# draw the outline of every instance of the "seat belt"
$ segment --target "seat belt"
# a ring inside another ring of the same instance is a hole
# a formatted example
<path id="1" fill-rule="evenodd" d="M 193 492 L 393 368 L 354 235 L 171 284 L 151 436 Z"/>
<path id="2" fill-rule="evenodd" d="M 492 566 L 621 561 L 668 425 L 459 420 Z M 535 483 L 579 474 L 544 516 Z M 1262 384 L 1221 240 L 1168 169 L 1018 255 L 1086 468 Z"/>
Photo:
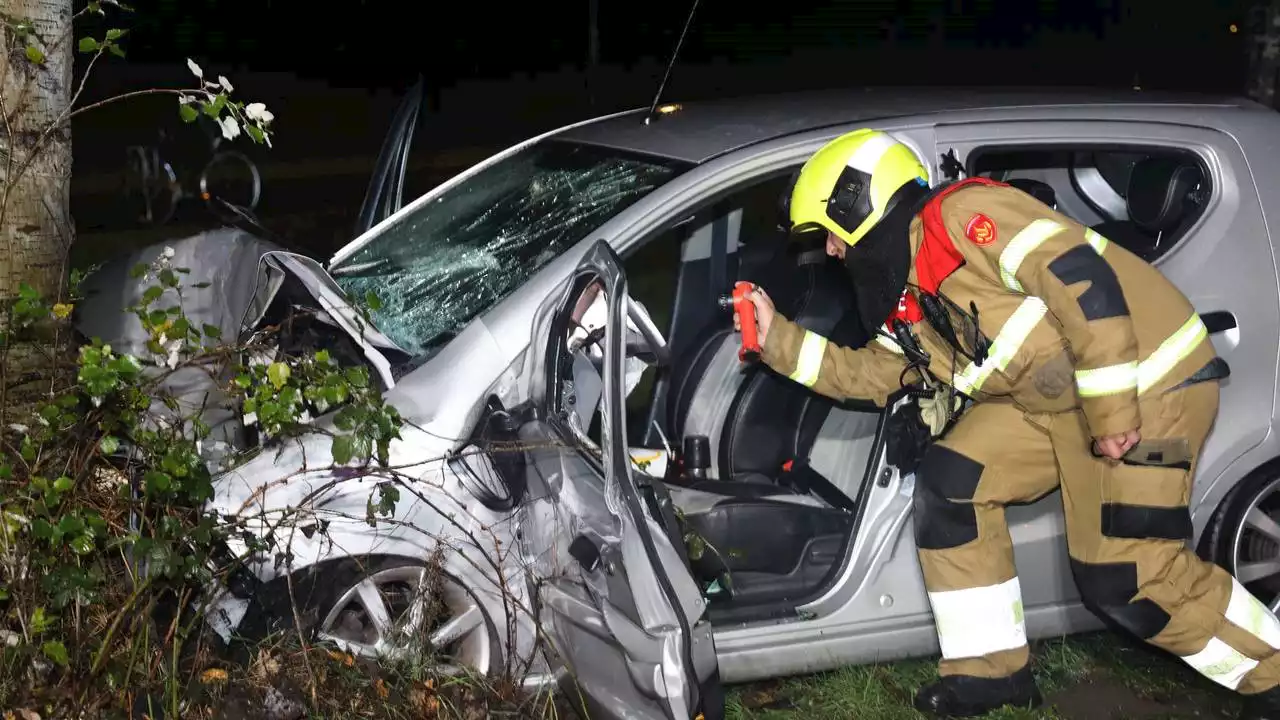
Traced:
<path id="1" fill-rule="evenodd" d="M 798 491 L 813 494 L 829 504 L 842 510 L 853 512 L 856 508 L 856 503 L 843 492 L 806 462 L 798 462 L 794 459 L 784 463 L 779 479 Z"/>

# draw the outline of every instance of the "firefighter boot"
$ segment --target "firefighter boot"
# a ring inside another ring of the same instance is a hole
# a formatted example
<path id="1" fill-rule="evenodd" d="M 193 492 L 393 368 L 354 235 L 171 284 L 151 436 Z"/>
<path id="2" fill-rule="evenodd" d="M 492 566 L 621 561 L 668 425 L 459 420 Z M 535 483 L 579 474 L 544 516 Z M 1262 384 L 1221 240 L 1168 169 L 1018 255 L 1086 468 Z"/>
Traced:
<path id="1" fill-rule="evenodd" d="M 1245 696 L 1242 712 L 1239 716 L 1239 720 L 1280 720 L 1280 688 L 1274 688 L 1260 693 Z"/>
<path id="2" fill-rule="evenodd" d="M 980 716 L 1004 706 L 1032 709 L 1042 705 L 1042 698 L 1028 665 L 1007 678 L 984 678 L 972 676 L 952 675 L 944 676 L 934 683 L 920 689 L 915 698 L 914 706 L 920 712 L 938 717 L 971 717 Z M 1257 716 L 1269 720 L 1272 715 Z"/>

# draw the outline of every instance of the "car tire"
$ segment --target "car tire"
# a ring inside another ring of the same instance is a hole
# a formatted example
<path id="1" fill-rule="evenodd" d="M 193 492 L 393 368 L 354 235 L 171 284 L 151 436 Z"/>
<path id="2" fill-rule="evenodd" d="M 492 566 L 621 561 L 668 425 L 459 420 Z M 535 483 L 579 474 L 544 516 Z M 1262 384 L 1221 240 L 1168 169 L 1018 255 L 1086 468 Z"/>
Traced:
<path id="1" fill-rule="evenodd" d="M 381 591 L 391 584 L 409 585 L 416 574 L 428 573 L 440 599 L 452 610 L 466 602 L 464 623 L 470 634 L 448 644 L 460 643 L 465 651 L 463 661 L 470 669 L 488 675 L 499 673 L 503 668 L 501 643 L 493 620 L 476 595 L 455 576 L 437 568 L 430 568 L 425 560 L 395 556 L 367 556 L 324 563 L 293 573 L 291 589 L 286 578 L 278 578 L 259 587 L 237 632 L 242 643 L 256 643 L 274 634 L 301 631 L 309 642 L 329 642 L 354 655 L 374 660 L 375 655 L 362 651 L 374 644 L 359 636 L 367 628 L 351 624 L 350 613 L 369 621 L 373 613 L 365 606 L 373 602 L 366 591 L 371 583 Z M 384 592 L 378 592 L 392 621 L 405 619 L 410 609 L 392 607 L 397 599 Z M 290 601 L 291 591 L 297 607 L 296 619 Z M 341 629 L 335 629 L 334 619 L 341 615 Z"/>
<path id="2" fill-rule="evenodd" d="M 1249 564 L 1275 561 L 1280 569 L 1280 537 L 1275 537 L 1280 527 L 1280 467 L 1266 467 L 1246 477 L 1224 497 L 1205 530 L 1198 550 L 1201 557 L 1222 567 L 1242 582 L 1249 591 L 1274 610 L 1280 602 L 1280 573 L 1258 578 L 1251 573 L 1244 578 L 1240 578 L 1241 567 Z M 1267 523 L 1268 517 L 1275 525 L 1270 536 L 1258 529 Z"/>

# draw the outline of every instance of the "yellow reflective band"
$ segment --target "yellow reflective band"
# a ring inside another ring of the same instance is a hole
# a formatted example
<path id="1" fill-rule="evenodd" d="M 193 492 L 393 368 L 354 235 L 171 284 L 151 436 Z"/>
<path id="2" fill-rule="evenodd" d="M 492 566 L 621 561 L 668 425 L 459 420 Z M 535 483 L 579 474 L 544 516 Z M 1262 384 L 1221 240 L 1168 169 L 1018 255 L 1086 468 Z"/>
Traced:
<path id="1" fill-rule="evenodd" d="M 1231 690 L 1235 690 L 1246 675 L 1258 665 L 1258 661 L 1247 657 L 1224 642 L 1214 636 L 1202 651 L 1182 658 L 1186 663 L 1209 679 Z"/>
<path id="2" fill-rule="evenodd" d="M 1138 362 L 1128 362 L 1099 368 L 1074 371 L 1079 397 L 1096 397 L 1110 395 L 1134 389 L 1138 384 Z"/>
<path id="3" fill-rule="evenodd" d="M 969 395 L 980 389 L 992 372 L 1005 370 L 1024 342 L 1047 312 L 1047 307 L 1041 299 L 1032 296 L 1026 298 L 1005 323 L 991 344 L 987 357 L 981 366 L 971 362 L 955 379 L 954 386 L 959 392 Z"/>
<path id="4" fill-rule="evenodd" d="M 827 339 L 811 331 L 806 331 L 797 359 L 795 370 L 788 376 L 793 380 L 807 387 L 811 387 L 818 381 L 822 361 L 828 343 Z"/>
<path id="5" fill-rule="evenodd" d="M 1026 644 L 1025 617 L 1018 578 L 1014 577 L 1008 581 L 995 585 L 959 590 L 928 593 L 943 658 L 950 659 L 978 657 L 1005 650 L 1019 648 Z"/>
<path id="6" fill-rule="evenodd" d="M 1225 616 L 1228 621 L 1258 638 L 1274 649 L 1280 649 L 1280 620 L 1260 601 L 1254 596 L 1236 579 L 1232 577 L 1232 590 Z"/>
<path id="7" fill-rule="evenodd" d="M 1001 253 L 999 260 L 999 267 L 1002 280 L 1008 288 L 1017 292 L 1023 292 L 1023 287 L 1015 276 L 1020 266 L 1027 256 L 1048 239 L 1065 228 L 1052 219 L 1041 218 L 1030 223 L 1015 235 Z"/>
<path id="8" fill-rule="evenodd" d="M 1104 236 L 1091 229 L 1087 229 L 1085 233 L 1086 240 L 1100 256 L 1104 253 L 1109 241 Z"/>
<path id="9" fill-rule="evenodd" d="M 1178 330 L 1169 337 L 1145 360 L 1140 363 L 1138 374 L 1138 390 L 1141 395 L 1157 385 L 1178 364 L 1192 353 L 1209 335 L 1198 313 L 1194 315 Z"/>

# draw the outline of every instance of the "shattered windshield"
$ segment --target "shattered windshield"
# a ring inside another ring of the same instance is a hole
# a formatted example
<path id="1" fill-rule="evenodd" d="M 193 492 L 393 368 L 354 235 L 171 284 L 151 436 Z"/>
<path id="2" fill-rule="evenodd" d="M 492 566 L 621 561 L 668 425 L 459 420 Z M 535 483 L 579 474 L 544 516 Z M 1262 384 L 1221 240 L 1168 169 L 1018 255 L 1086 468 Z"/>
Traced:
<path id="1" fill-rule="evenodd" d="M 434 352 L 476 317 L 513 292 L 535 272 L 600 225 L 681 172 L 679 165 L 601 148 L 547 140 L 528 147 L 488 167 L 424 205 L 396 219 L 373 240 L 329 270 L 343 290 L 354 298 L 365 298 L 371 290 L 382 305 L 372 313 L 376 327 L 407 351 L 418 356 Z"/>

